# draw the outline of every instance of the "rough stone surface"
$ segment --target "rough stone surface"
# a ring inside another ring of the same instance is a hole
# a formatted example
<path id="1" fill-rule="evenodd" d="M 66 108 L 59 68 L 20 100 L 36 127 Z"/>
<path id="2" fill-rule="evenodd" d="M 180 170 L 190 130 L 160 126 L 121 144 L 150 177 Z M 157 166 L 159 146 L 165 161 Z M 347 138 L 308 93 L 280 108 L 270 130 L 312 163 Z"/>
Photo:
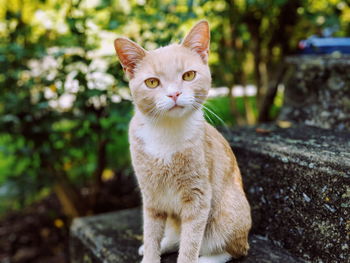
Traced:
<path id="1" fill-rule="evenodd" d="M 226 134 L 235 153 L 242 173 L 247 193 L 253 210 L 254 232 L 261 235 L 265 235 L 277 245 L 286 248 L 292 253 L 312 262 L 350 262 L 350 136 L 350 132 L 337 132 L 301 125 L 296 125 L 286 130 L 273 125 L 266 125 L 258 128 L 240 128 Z"/>
<path id="2" fill-rule="evenodd" d="M 139 208 L 135 208 L 114 213 L 105 214 L 83 218 L 74 219 L 71 229 L 71 262 L 74 263 L 129 263 L 140 262 L 141 258 L 137 253 L 138 248 L 141 244 L 142 237 L 141 234 L 141 213 Z M 251 248 L 248 257 L 230 262 L 234 263 L 292 263 L 303 262 L 281 249 L 274 246 L 262 236 L 253 235 L 250 239 Z M 166 256 L 162 257 L 162 263 L 176 263 L 177 254 L 171 254 Z"/>
<path id="3" fill-rule="evenodd" d="M 284 103 L 279 119 L 296 121 L 323 128 L 330 128 L 340 130 L 350 130 L 350 55 L 337 55 L 311 56 L 301 56 L 289 57 L 286 61 L 289 66 L 289 70 L 285 87 L 285 92 Z"/>

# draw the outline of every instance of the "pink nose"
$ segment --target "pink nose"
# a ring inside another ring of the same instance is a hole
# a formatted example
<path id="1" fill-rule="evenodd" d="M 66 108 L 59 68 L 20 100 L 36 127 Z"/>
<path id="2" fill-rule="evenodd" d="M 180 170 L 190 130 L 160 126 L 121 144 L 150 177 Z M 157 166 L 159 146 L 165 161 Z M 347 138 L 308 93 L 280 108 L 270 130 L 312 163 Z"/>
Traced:
<path id="1" fill-rule="evenodd" d="M 171 94 L 166 95 L 168 96 L 168 97 L 173 99 L 175 103 L 178 98 L 178 97 L 183 93 L 178 91 L 176 92 L 175 92 Z"/>

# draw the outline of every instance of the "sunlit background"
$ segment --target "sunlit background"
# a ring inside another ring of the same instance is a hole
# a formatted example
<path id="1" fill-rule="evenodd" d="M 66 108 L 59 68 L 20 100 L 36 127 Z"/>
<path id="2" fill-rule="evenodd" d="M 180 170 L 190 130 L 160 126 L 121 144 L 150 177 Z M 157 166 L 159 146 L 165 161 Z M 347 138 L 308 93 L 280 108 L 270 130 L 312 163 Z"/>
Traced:
<path id="1" fill-rule="evenodd" d="M 67 262 L 67 230 L 73 217 L 134 206 L 139 202 L 130 164 L 127 137 L 127 127 L 132 114 L 132 105 L 127 83 L 114 51 L 113 40 L 119 36 L 129 37 L 147 49 L 154 49 L 172 42 L 179 42 L 190 28 L 200 19 L 207 19 L 211 27 L 210 65 L 213 78 L 213 86 L 207 106 L 206 117 L 214 125 L 226 126 L 252 124 L 260 120 L 274 120 L 283 101 L 282 92 L 284 84 L 279 84 L 277 95 L 264 116 L 259 115 L 268 87 L 275 84 L 285 57 L 299 52 L 299 42 L 312 36 L 350 36 L 350 5 L 344 0 L 221 0 L 210 1 L 202 0 L 133 1 L 121 0 L 72 0 L 68 1 L 48 0 L 0 0 L 0 218 L 0 262 Z"/>

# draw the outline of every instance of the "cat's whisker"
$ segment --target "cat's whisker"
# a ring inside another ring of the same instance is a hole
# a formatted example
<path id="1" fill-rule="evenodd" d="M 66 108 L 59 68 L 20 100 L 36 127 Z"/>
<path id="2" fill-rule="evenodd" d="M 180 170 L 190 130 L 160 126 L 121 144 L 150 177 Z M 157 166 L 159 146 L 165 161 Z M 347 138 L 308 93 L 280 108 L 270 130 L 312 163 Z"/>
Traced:
<path id="1" fill-rule="evenodd" d="M 155 120 L 155 124 L 154 124 L 156 128 L 158 125 L 159 121 L 162 117 L 163 113 L 164 115 L 163 111 L 160 111 L 160 109 L 157 113 L 157 115 Z"/>
<path id="2" fill-rule="evenodd" d="M 147 107 L 144 108 L 148 109 L 146 108 L 151 108 L 157 106 L 153 103 L 149 104 L 142 104 Z"/>
<path id="3" fill-rule="evenodd" d="M 150 111 L 147 112 L 151 113 L 155 111 L 156 109 L 156 107 L 155 106 L 153 106 L 151 107 L 145 108 Z"/>
<path id="4" fill-rule="evenodd" d="M 215 125 L 215 123 L 207 112 L 202 110 L 202 108 L 198 109 L 198 111 L 200 111 L 204 113 L 205 117 L 207 117 L 208 120 L 209 118 L 209 122 L 213 125 Z"/>
<path id="5" fill-rule="evenodd" d="M 157 127 L 160 119 L 164 116 L 165 112 L 164 106 L 166 106 L 166 103 L 162 102 L 158 103 L 157 103 L 155 108 L 157 109 L 156 113 L 153 119 L 153 123 L 155 127 Z"/>
<path id="6" fill-rule="evenodd" d="M 151 116 L 152 115 L 156 112 L 157 108 L 156 106 L 154 106 L 149 108 L 153 108 L 148 112 Z"/>
<path id="7" fill-rule="evenodd" d="M 202 105 L 194 101 L 194 105 L 193 103 L 192 106 L 195 110 L 195 111 L 199 112 L 204 113 L 205 116 L 209 119 L 210 123 L 214 125 L 214 122 L 213 121 L 207 113 L 208 112 L 203 111 L 202 109 Z"/>
<path id="8" fill-rule="evenodd" d="M 212 124 L 214 124 L 214 123 L 210 117 L 209 116 L 208 111 L 213 116 L 219 120 L 223 126 L 227 128 L 227 126 L 225 122 L 212 110 L 206 106 L 200 103 L 199 104 L 197 100 L 194 103 L 202 106 L 204 110 L 205 116 L 208 117 Z"/>
<path id="9" fill-rule="evenodd" d="M 162 111 L 158 108 L 154 118 L 154 122 L 153 122 L 155 127 L 157 127 L 162 114 Z"/>
<path id="10" fill-rule="evenodd" d="M 153 124 L 156 119 L 159 111 L 159 110 L 155 105 L 148 113 L 151 117 L 151 121 Z"/>

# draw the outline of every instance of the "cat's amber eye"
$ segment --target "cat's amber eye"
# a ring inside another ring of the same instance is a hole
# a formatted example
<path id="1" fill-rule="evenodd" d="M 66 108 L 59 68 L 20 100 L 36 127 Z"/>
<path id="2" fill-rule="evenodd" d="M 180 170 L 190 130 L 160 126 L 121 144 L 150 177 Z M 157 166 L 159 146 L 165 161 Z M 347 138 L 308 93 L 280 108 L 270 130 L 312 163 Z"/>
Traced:
<path id="1" fill-rule="evenodd" d="M 185 72 L 182 77 L 182 79 L 186 81 L 190 81 L 194 79 L 196 75 L 196 72 L 194 71 L 187 71 L 189 72 Z"/>
<path id="2" fill-rule="evenodd" d="M 146 79 L 145 82 L 146 86 L 149 88 L 157 88 L 155 87 L 159 86 L 160 81 L 156 78 L 148 78 L 150 79 Z"/>

